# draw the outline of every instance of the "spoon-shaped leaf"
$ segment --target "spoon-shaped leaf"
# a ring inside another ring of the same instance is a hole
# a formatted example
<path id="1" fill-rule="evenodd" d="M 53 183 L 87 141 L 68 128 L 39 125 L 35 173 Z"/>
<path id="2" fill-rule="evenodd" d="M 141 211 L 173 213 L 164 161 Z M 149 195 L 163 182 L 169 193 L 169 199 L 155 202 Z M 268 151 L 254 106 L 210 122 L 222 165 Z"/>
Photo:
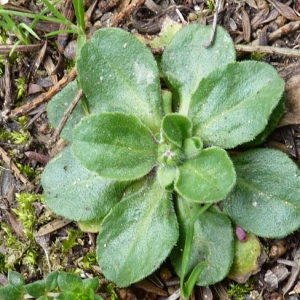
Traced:
<path id="1" fill-rule="evenodd" d="M 98 173 L 102 177 L 121 180 L 131 180 L 140 178 L 149 172 L 155 163 L 157 156 L 157 146 L 148 128 L 142 124 L 138 118 L 132 115 L 128 115 L 121 113 L 99 113 L 101 114 L 91 115 L 82 120 L 75 128 L 73 132 L 73 138 L 72 151 L 81 164 L 91 171 Z"/>
<path id="2" fill-rule="evenodd" d="M 97 112 L 121 112 L 135 115 L 155 133 L 159 132 L 162 115 L 161 110 L 161 98 L 159 74 L 156 62 L 150 50 L 133 36 L 129 33 L 119 29 L 113 28 L 107 28 L 98 30 L 94 33 L 90 41 L 83 46 L 78 56 L 76 67 L 81 88 L 84 90 L 88 100 Z"/>
<path id="3" fill-rule="evenodd" d="M 225 150 L 216 147 L 212 147 L 201 151 L 200 153 L 193 157 L 187 159 L 183 164 L 178 167 L 179 175 L 175 183 L 175 190 L 182 196 L 190 200 L 202 203 L 207 202 L 212 202 L 222 200 L 231 190 L 235 183 L 235 172 L 232 163 Z"/>
<path id="4" fill-rule="evenodd" d="M 300 174 L 296 165 L 283 153 L 277 150 L 265 149 L 259 149 L 248 151 L 232 159 L 237 173 L 237 183 L 233 190 L 223 202 L 226 210 L 230 217 L 245 230 L 253 233 L 259 236 L 271 238 L 279 237 L 283 237 L 300 227 Z"/>
<path id="5" fill-rule="evenodd" d="M 195 93 L 193 94 L 188 115 L 193 122 L 194 134 L 200 136 L 203 140 L 204 144 L 218 146 L 222 148 L 232 148 L 243 143 L 253 140 L 267 126 L 267 121 L 281 97 L 284 90 L 284 82 L 279 76 L 274 68 L 266 63 L 249 61 L 238 63 L 232 63 L 221 69 L 214 71 L 201 81 Z"/>
<path id="6" fill-rule="evenodd" d="M 111 211 L 103 221 L 102 226 L 97 239 L 97 255 L 99 260 L 99 264 L 106 278 L 114 282 L 121 287 L 127 286 L 147 276 L 157 269 L 162 262 L 169 254 L 178 238 L 178 226 L 175 214 L 170 199 L 171 194 L 164 189 L 155 179 L 151 182 L 150 180 L 148 188 L 144 188 L 138 193 L 134 193 L 113 207 Z"/>
<path id="7" fill-rule="evenodd" d="M 235 52 L 234 45 L 230 36 L 223 28 L 217 27 L 214 43 L 208 48 L 202 46 L 209 40 L 211 32 L 211 26 L 204 26 L 197 24 L 192 24 L 180 30 L 174 37 L 171 42 L 166 48 L 162 57 L 162 70 L 167 80 L 171 87 L 172 91 L 176 90 L 179 94 L 180 105 L 179 112 L 185 115 L 187 114 L 191 96 L 197 88 L 202 78 L 206 76 L 212 71 L 235 61 Z"/>
<path id="8" fill-rule="evenodd" d="M 186 117 L 182 115 L 174 113 L 172 114 L 167 114 L 163 119 L 162 124 L 162 128 L 163 132 L 168 139 L 168 140 L 172 142 L 179 147 L 183 146 L 182 145 L 182 141 L 187 138 L 191 136 L 192 130 L 192 124 L 190 120 Z"/>
<path id="9" fill-rule="evenodd" d="M 98 221 L 104 218 L 114 204 L 115 205 L 122 198 L 123 191 L 126 186 L 126 182 L 116 182 L 115 180 L 105 179 L 94 173 L 88 170 L 78 163 L 72 154 L 69 146 L 57 156 L 50 161 L 45 168 L 41 178 L 44 191 L 45 202 L 50 209 L 57 214 L 71 220 L 80 221 L 89 221 L 93 220 Z"/>
<path id="10" fill-rule="evenodd" d="M 211 209 L 209 209 L 199 217 L 195 223 L 194 230 L 194 236 L 186 274 L 191 274 L 192 270 L 201 262 L 205 261 L 209 264 L 203 269 L 197 281 L 197 285 L 205 286 L 213 284 L 222 280 L 228 273 L 232 264 L 234 255 L 234 243 L 233 232 L 230 220 L 227 216 Z M 199 204 L 186 200 L 179 196 L 175 201 L 175 206 L 178 219 L 180 236 L 177 244 L 174 248 L 171 254 L 171 261 L 178 275 L 182 275 L 181 267 L 182 268 L 183 251 L 185 244 L 186 237 L 190 223 L 193 218 L 201 208 Z"/>

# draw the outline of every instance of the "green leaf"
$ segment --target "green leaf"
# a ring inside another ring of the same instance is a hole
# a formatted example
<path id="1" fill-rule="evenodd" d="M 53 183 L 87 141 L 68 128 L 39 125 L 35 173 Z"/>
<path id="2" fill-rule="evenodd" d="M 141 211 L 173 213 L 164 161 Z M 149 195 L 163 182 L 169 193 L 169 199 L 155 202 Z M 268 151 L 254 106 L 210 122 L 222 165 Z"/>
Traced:
<path id="1" fill-rule="evenodd" d="M 194 135 L 198 135 L 202 138 L 205 145 L 211 145 L 218 146 L 222 148 L 233 148 L 243 143 L 253 140 L 266 126 L 269 118 L 273 110 L 277 105 L 281 97 L 284 90 L 284 82 L 279 76 L 274 68 L 266 63 L 250 61 L 236 63 L 232 63 L 221 69 L 214 71 L 201 81 L 191 100 L 188 116 L 192 120 L 194 128 Z"/>
<path id="2" fill-rule="evenodd" d="M 203 147 L 203 143 L 201 139 L 200 138 L 195 136 L 196 137 L 189 138 L 184 140 L 183 143 L 183 151 L 187 159 L 188 158 L 197 155 Z"/>
<path id="3" fill-rule="evenodd" d="M 57 280 L 59 273 L 58 271 L 54 271 L 52 272 L 47 276 L 45 280 L 46 284 L 46 289 L 48 292 L 53 291 L 57 288 L 58 285 Z"/>
<path id="4" fill-rule="evenodd" d="M 284 237 L 300 227 L 300 199 L 299 195 L 300 181 L 300 175 L 297 166 L 286 155 L 279 151 L 270 149 L 259 149 L 248 151 L 234 158 L 233 160 L 237 175 L 237 182 L 235 187 L 223 203 L 226 210 L 230 217 L 245 230 L 253 233 L 259 236 L 271 238 Z"/>
<path id="5" fill-rule="evenodd" d="M 48 163 L 44 170 L 41 180 L 44 190 L 45 202 L 50 209 L 57 214 L 63 216 L 68 219 L 78 221 L 85 221 L 100 220 L 104 218 L 111 208 L 114 205 L 121 199 L 124 189 L 127 183 L 122 183 L 111 180 L 105 179 L 81 166 L 71 153 L 70 147 L 68 147 Z"/>
<path id="6" fill-rule="evenodd" d="M 25 284 L 25 281 L 23 276 L 19 273 L 15 271 L 9 271 L 8 274 L 8 283 L 14 287 L 15 288 L 20 289 L 20 290 L 24 288 Z"/>
<path id="7" fill-rule="evenodd" d="M 83 286 L 82 280 L 79 275 L 74 274 L 65 272 L 61 272 L 63 273 L 60 273 L 57 280 L 58 282 L 59 287 L 64 291 L 73 291 L 76 289 L 81 289 Z"/>
<path id="8" fill-rule="evenodd" d="M 19 300 L 23 298 L 24 291 L 21 290 L 12 286 L 13 285 L 7 285 L 5 286 L 0 288 L 0 299 L 7 300 Z"/>
<path id="9" fill-rule="evenodd" d="M 207 49 L 202 45 L 209 40 L 212 28 L 211 26 L 205 26 L 194 24 L 185 27 L 177 33 L 165 50 L 162 57 L 162 69 L 167 80 L 170 85 L 172 90 L 178 90 L 180 101 L 179 113 L 187 115 L 191 96 L 196 90 L 202 78 L 207 76 L 210 72 L 216 69 L 235 61 L 235 52 L 234 45 L 230 36 L 223 28 L 217 27 L 215 39 L 213 45 Z"/>
<path id="10" fill-rule="evenodd" d="M 204 212 L 195 223 L 194 232 L 194 237 L 190 256 L 187 270 L 187 274 L 191 274 L 193 270 L 199 263 L 204 261 L 208 263 L 201 273 L 197 281 L 197 285 L 204 286 L 210 285 L 220 281 L 225 278 L 231 267 L 234 255 L 234 243 L 233 232 L 229 218 L 225 215 L 210 209 Z M 182 257 L 188 228 L 191 221 L 194 216 L 201 208 L 199 204 L 191 202 L 179 196 L 175 201 L 176 212 L 178 217 L 180 236 L 177 244 L 171 254 L 171 261 L 178 275 L 181 276 Z"/>
<path id="11" fill-rule="evenodd" d="M 235 172 L 232 163 L 225 150 L 216 147 L 212 147 L 201 151 L 199 154 L 186 160 L 182 165 L 178 166 L 179 175 L 175 183 L 175 190 L 185 198 L 202 203 L 207 202 L 213 202 L 221 200 L 228 194 L 235 184 Z"/>
<path id="12" fill-rule="evenodd" d="M 148 183 L 148 188 L 140 190 L 140 193 L 135 193 L 126 197 L 126 199 L 114 206 L 112 210 L 103 221 L 101 229 L 97 239 L 97 254 L 100 266 L 106 278 L 114 282 L 120 287 L 124 287 L 144 278 L 157 269 L 170 252 L 178 238 L 177 220 L 170 200 L 171 196 L 170 192 L 166 192 L 155 179 Z"/>
<path id="13" fill-rule="evenodd" d="M 43 296 L 46 292 L 46 285 L 44 280 L 39 280 L 35 282 L 30 284 L 27 284 L 25 288 L 28 294 L 36 298 Z"/>
<path id="14" fill-rule="evenodd" d="M 85 32 L 85 26 L 84 13 L 84 8 L 83 1 L 81 0 L 72 0 L 73 4 L 77 21 L 79 25 L 83 32 L 84 34 Z"/>
<path id="15" fill-rule="evenodd" d="M 90 103 L 93 103 L 99 112 L 122 112 L 128 114 L 132 114 L 136 116 L 155 133 L 159 132 L 162 117 L 161 108 L 161 98 L 159 74 L 156 62 L 150 50 L 129 33 L 119 29 L 113 28 L 105 28 L 95 32 L 90 40 L 82 48 L 77 61 L 77 69 L 79 81 Z"/>
<path id="16" fill-rule="evenodd" d="M 166 166 L 159 166 L 157 169 L 157 176 L 158 180 L 162 187 L 164 187 L 168 189 L 168 187 L 172 188 L 173 191 L 172 185 L 175 180 L 177 176 L 177 168 L 175 167 L 164 165 Z"/>
<path id="17" fill-rule="evenodd" d="M 122 180 L 132 180 L 140 178 L 146 174 L 152 169 L 157 157 L 157 146 L 148 128 L 142 124 L 138 118 L 132 115 L 128 115 L 121 113 L 101 113 L 87 117 L 79 124 L 75 128 L 73 134 L 73 139 L 72 152 L 82 165 L 88 169 L 106 178 Z"/>
<path id="18" fill-rule="evenodd" d="M 192 129 L 192 124 L 190 120 L 186 117 L 182 115 L 174 113 L 172 114 L 168 114 L 163 118 L 162 125 L 162 129 L 164 134 L 167 138 L 168 140 L 172 142 L 179 147 L 183 146 L 182 145 L 182 141 L 187 138 L 191 137 Z"/>
<path id="19" fill-rule="evenodd" d="M 64 113 L 71 103 L 76 95 L 78 91 L 77 82 L 73 81 L 63 89 L 51 99 L 47 106 L 47 115 L 51 124 L 56 128 L 59 124 L 64 114 Z M 60 136 L 68 141 L 72 141 L 72 132 L 75 125 L 79 123 L 80 120 L 86 116 L 80 100 L 80 102 L 76 106 L 74 110 L 68 119 L 62 131 Z"/>
<path id="20" fill-rule="evenodd" d="M 77 293 L 78 292 L 68 291 L 68 290 L 61 293 L 56 297 L 55 298 L 54 300 L 77 300 L 82 299 L 80 294 L 79 296 Z"/>
<path id="21" fill-rule="evenodd" d="M 96 276 L 96 278 L 88 278 L 83 280 L 83 284 L 85 288 L 89 288 L 93 290 L 95 293 L 98 290 L 99 286 L 99 280 Z"/>
<path id="22" fill-rule="evenodd" d="M 243 147 L 252 147 L 252 148 L 261 144 L 266 141 L 266 140 L 270 134 L 274 131 L 278 124 L 278 123 L 284 115 L 286 110 L 286 104 L 285 106 L 286 100 L 286 93 L 283 93 L 283 94 L 278 104 L 273 111 L 268 121 L 268 123 L 264 130 L 259 134 L 256 136 L 254 140 L 247 143 L 240 145 Z"/>

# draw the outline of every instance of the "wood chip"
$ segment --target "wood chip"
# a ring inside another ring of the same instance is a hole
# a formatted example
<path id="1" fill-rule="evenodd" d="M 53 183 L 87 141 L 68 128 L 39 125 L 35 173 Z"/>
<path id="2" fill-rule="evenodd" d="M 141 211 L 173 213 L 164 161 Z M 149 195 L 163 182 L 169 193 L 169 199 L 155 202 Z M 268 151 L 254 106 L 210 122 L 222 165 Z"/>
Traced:
<path id="1" fill-rule="evenodd" d="M 265 275 L 264 280 L 266 288 L 269 292 L 271 292 L 278 288 L 278 284 L 284 280 L 288 277 L 290 273 L 287 268 L 283 265 L 281 264 L 279 264 L 273 268 L 272 269 L 267 271 Z"/>

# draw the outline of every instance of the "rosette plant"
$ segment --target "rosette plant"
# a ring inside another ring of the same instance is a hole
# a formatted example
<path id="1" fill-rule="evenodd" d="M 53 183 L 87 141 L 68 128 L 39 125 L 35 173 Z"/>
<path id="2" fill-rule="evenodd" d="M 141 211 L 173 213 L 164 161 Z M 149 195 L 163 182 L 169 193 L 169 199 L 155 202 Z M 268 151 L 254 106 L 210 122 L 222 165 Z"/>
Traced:
<path id="1" fill-rule="evenodd" d="M 46 166 L 42 176 L 45 202 L 54 212 L 78 223 L 84 229 L 97 232 L 97 253 L 99 264 L 106 278 L 124 287 L 145 277 L 155 271 L 165 259 L 169 257 L 178 275 L 196 275 L 196 284 L 204 286 L 218 282 L 228 275 L 234 256 L 234 240 L 233 227 L 238 224 L 247 231 L 263 237 L 282 237 L 300 227 L 299 171 L 296 165 L 284 154 L 276 150 L 259 148 L 241 152 L 232 159 L 227 151 L 238 146 L 253 147 L 262 143 L 274 128 L 284 112 L 284 82 L 273 67 L 263 62 L 246 61 L 236 62 L 234 45 L 227 32 L 218 26 L 213 46 L 206 48 L 202 45 L 210 38 L 211 26 L 189 25 L 179 31 L 165 49 L 162 56 L 155 58 L 149 49 L 132 35 L 119 29 L 112 28 L 100 29 L 82 48 L 77 58 L 78 81 L 70 84 L 51 100 L 48 106 L 48 116 L 53 125 L 57 126 L 63 113 L 76 94 L 78 86 L 84 91 L 89 112 L 88 116 L 82 106 L 78 105 L 65 126 L 61 136 L 71 144 Z M 182 265 L 183 253 L 190 223 L 193 228 L 188 255 Z M 192 272 L 202 262 L 200 274 Z"/>

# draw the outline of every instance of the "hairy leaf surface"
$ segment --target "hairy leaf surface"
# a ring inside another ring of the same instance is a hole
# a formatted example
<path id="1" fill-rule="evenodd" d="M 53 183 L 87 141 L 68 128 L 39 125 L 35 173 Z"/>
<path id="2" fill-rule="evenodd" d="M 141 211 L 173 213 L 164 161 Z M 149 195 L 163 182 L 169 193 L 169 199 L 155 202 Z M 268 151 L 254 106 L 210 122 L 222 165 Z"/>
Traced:
<path id="1" fill-rule="evenodd" d="M 155 179 L 146 189 L 142 189 L 139 194 L 135 193 L 113 207 L 111 211 L 103 221 L 101 230 L 97 239 L 97 255 L 99 260 L 99 264 L 106 278 L 117 283 L 119 287 L 127 286 L 149 275 L 158 268 L 164 259 L 166 259 L 178 238 L 178 225 L 171 201 L 171 193 L 166 191 Z"/>
<path id="2" fill-rule="evenodd" d="M 149 49 L 132 35 L 125 31 L 114 28 L 107 28 L 96 31 L 93 35 L 90 41 L 83 46 L 79 55 L 76 66 L 81 87 L 84 91 L 90 103 L 97 108 L 97 112 L 120 112 L 135 115 L 155 133 L 159 132 L 162 115 L 161 110 L 161 98 L 159 74 L 156 62 L 152 54 Z"/>
<path id="3" fill-rule="evenodd" d="M 44 170 L 41 180 L 44 191 L 45 202 L 50 209 L 57 214 L 62 216 L 70 220 L 82 221 L 102 220 L 111 208 L 114 205 L 121 199 L 123 191 L 126 185 L 126 182 L 121 183 L 114 180 L 105 179 L 81 166 L 71 153 L 70 147 L 68 147 L 48 163 Z"/>
<path id="4" fill-rule="evenodd" d="M 211 26 L 203 26 L 198 24 L 194 24 L 185 27 L 178 32 L 174 37 L 171 42 L 166 48 L 162 57 L 162 70 L 167 80 L 171 86 L 172 91 L 175 90 L 179 92 L 180 104 L 179 112 L 186 115 L 191 97 L 197 88 L 202 78 L 206 76 L 212 71 L 235 61 L 235 51 L 233 41 L 227 32 L 222 27 L 217 27 L 214 43 L 208 49 L 202 45 L 207 43 L 210 38 L 211 30 Z"/>
<path id="5" fill-rule="evenodd" d="M 148 128 L 141 123 L 139 119 L 132 115 L 126 115 L 122 113 L 102 113 L 93 115 L 87 117 L 75 127 L 73 134 L 73 139 L 72 150 L 74 155 L 84 167 L 106 178 L 121 180 L 126 180 L 137 179 L 147 174 L 153 166 L 157 157 L 157 146 Z"/>
<path id="6" fill-rule="evenodd" d="M 162 128 L 163 132 L 168 139 L 170 141 L 177 145 L 179 147 L 183 146 L 182 145 L 182 141 L 187 138 L 191 136 L 192 130 L 192 124 L 190 120 L 186 117 L 182 115 L 173 113 L 175 114 L 167 114 L 164 118 L 162 122 Z"/>
<path id="7" fill-rule="evenodd" d="M 299 192 L 300 186 L 300 175 L 297 167 L 286 155 L 279 151 L 268 149 L 258 149 L 245 152 L 245 153 L 238 156 L 233 160 L 237 175 L 237 182 L 235 187 L 223 203 L 227 212 L 234 222 L 247 231 L 263 237 L 273 238 L 278 237 L 283 237 L 300 227 L 300 196 Z"/>
<path id="8" fill-rule="evenodd" d="M 234 255 L 234 243 L 233 232 L 229 218 L 222 214 L 212 210 L 208 210 L 200 216 L 200 218 L 195 222 L 194 229 L 194 236 L 187 272 L 189 275 L 199 262 L 204 261 L 208 262 L 208 266 L 205 267 L 198 279 L 197 284 L 201 286 L 205 286 L 213 284 L 222 280 L 228 273 L 232 264 Z M 175 205 L 178 218 L 180 235 L 178 242 L 171 254 L 171 260 L 176 270 L 177 274 L 181 275 L 181 266 L 183 250 L 187 232 L 190 222 L 193 217 L 201 207 L 200 205 L 189 201 L 179 196 Z"/>
<path id="9" fill-rule="evenodd" d="M 282 95 L 284 88 L 284 82 L 279 76 L 274 68 L 266 63 L 250 61 L 229 64 L 225 68 L 214 71 L 201 81 L 195 93 L 193 94 L 188 115 L 192 121 L 194 134 L 200 136 L 203 140 L 204 144 L 218 146 L 222 148 L 232 148 L 249 141 L 253 140 L 267 125 L 267 121 Z"/>
<path id="10" fill-rule="evenodd" d="M 235 172 L 232 163 L 225 150 L 216 147 L 212 147 L 201 151 L 199 154 L 186 160 L 182 165 L 178 166 L 179 175 L 175 183 L 175 190 L 182 196 L 190 200 L 202 203 L 207 202 L 212 202 L 222 200 L 230 191 L 235 183 Z"/>

